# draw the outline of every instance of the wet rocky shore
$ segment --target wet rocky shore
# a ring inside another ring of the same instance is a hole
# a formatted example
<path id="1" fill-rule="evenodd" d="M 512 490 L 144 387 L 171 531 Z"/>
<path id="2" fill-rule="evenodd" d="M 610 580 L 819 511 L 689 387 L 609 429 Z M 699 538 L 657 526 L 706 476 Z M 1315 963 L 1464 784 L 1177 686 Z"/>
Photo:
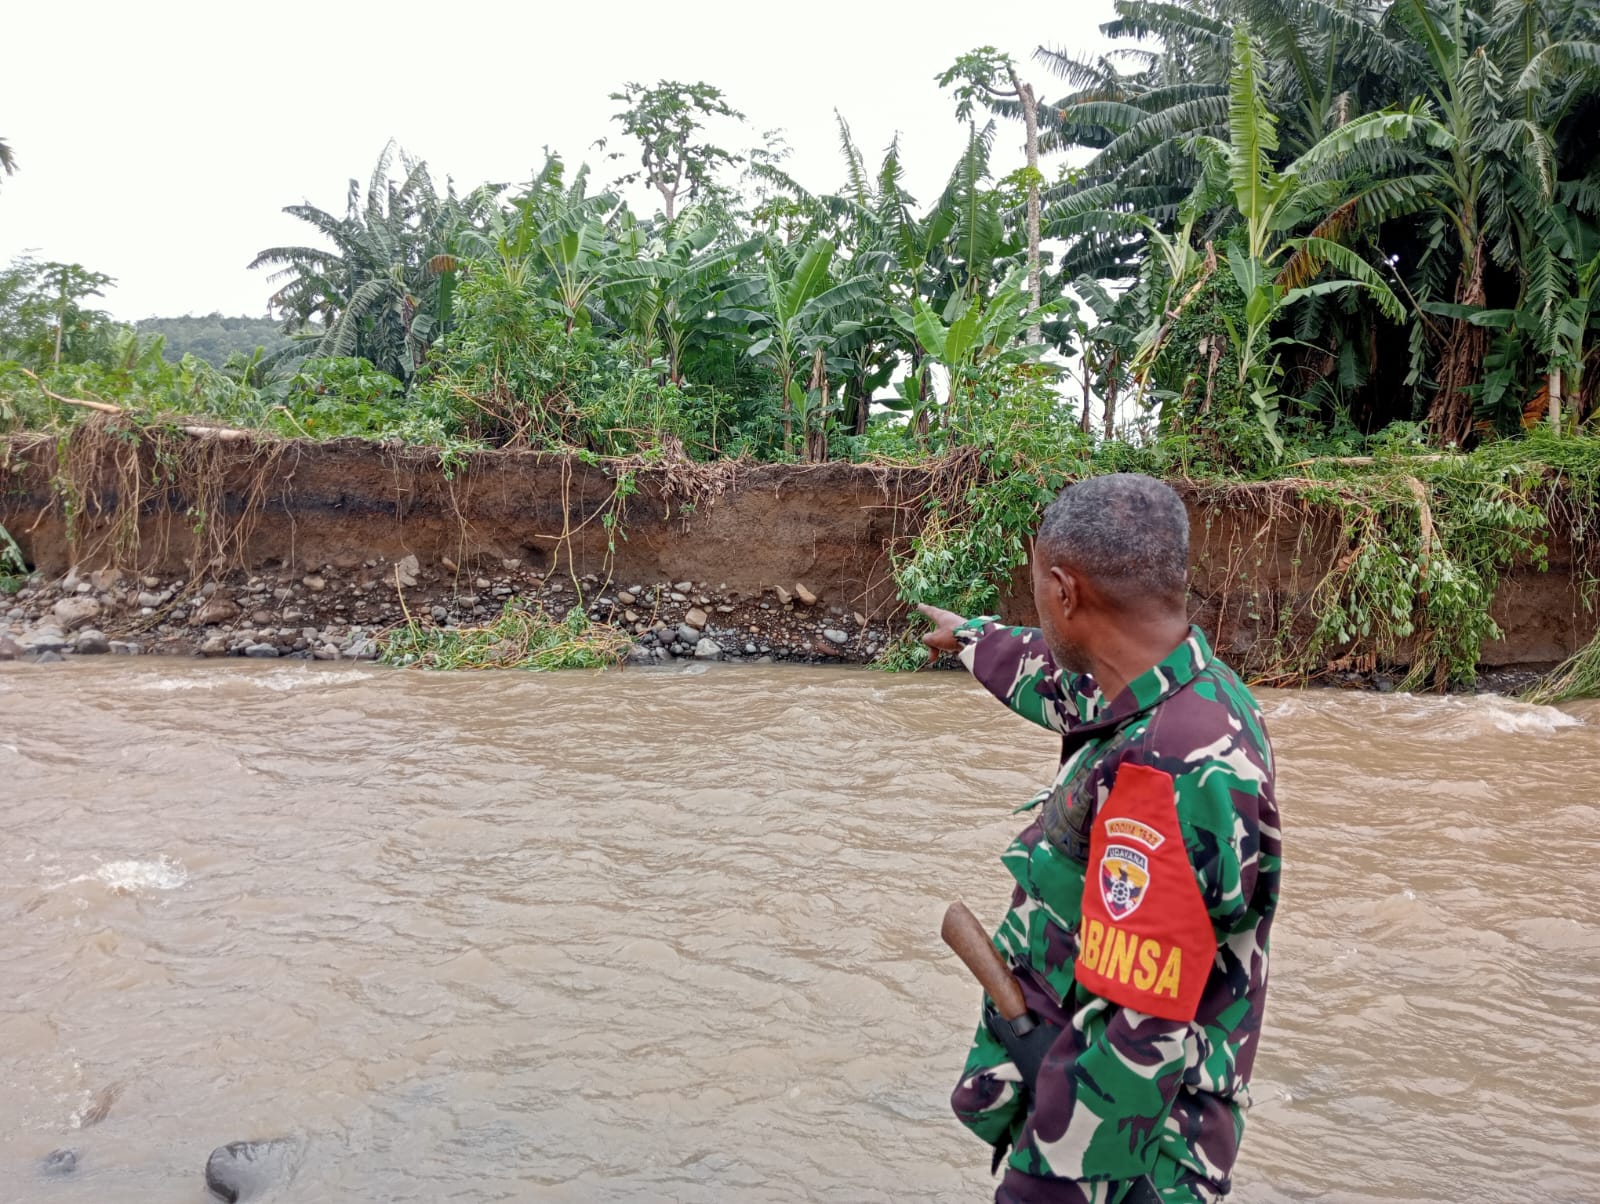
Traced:
<path id="1" fill-rule="evenodd" d="M 236 572 L 201 581 L 178 576 L 136 575 L 115 570 L 71 571 L 53 581 L 35 573 L 11 598 L 0 594 L 0 659 L 45 661 L 101 654 L 313 659 L 324 661 L 376 659 L 380 633 L 410 622 L 440 628 L 469 628 L 492 623 L 509 602 L 563 619 L 576 607 L 631 636 L 630 663 L 655 664 L 681 659 L 862 664 L 873 659 L 892 637 L 887 615 L 877 619 L 812 591 L 803 580 L 767 586 L 758 593 L 729 589 L 725 583 L 689 581 L 607 581 L 594 574 L 578 577 L 536 573 L 514 558 L 466 569 L 445 558 L 428 564 L 409 554 L 398 560 L 347 558 L 314 571 Z"/>

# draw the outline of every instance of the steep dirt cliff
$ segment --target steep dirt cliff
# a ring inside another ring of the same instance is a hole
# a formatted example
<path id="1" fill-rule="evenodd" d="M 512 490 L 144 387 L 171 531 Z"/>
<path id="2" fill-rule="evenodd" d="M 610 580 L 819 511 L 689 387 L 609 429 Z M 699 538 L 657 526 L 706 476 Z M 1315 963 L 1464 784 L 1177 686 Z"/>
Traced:
<path id="1" fill-rule="evenodd" d="M 434 453 L 349 440 L 326 443 L 171 435 L 140 441 L 105 427 L 65 442 L 13 439 L 0 466 L 0 522 L 15 536 L 38 576 L 9 609 L 0 602 L 14 638 L 48 621 L 154 650 L 230 652 L 271 646 L 280 654 L 361 654 L 372 631 L 410 616 L 425 622 L 470 624 L 517 595 L 561 609 L 577 604 L 639 636 L 656 659 L 689 654 L 707 638 L 728 658 L 870 660 L 904 621 L 891 574 L 891 552 L 918 530 L 931 480 L 926 470 L 846 465 L 626 465 L 516 451 L 479 452 L 445 472 Z M 1226 657 L 1246 668 L 1269 666 L 1285 642 L 1304 638 L 1314 621 L 1317 586 L 1345 552 L 1337 515 L 1273 486 L 1204 487 L 1174 481 L 1192 512 L 1193 608 Z M 1544 573 L 1524 565 L 1506 575 L 1493 611 L 1506 635 L 1483 650 L 1488 667 L 1546 665 L 1568 655 L 1594 631 L 1575 584 L 1570 543 L 1556 531 Z M 1033 613 L 1026 572 L 1018 572 L 1002 604 L 1007 618 L 1027 622 Z M 69 619 L 44 614 L 65 601 Z"/>

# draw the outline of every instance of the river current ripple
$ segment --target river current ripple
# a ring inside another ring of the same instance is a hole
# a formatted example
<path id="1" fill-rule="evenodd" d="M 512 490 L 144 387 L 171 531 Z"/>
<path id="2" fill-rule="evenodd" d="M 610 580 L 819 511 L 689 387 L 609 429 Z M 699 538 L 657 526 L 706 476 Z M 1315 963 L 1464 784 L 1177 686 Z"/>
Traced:
<path id="1" fill-rule="evenodd" d="M 976 1017 L 977 989 L 936 935 L 945 903 L 960 896 L 992 923 L 1008 895 L 998 855 L 1020 823 L 1009 814 L 1052 769 L 1052 739 L 1004 712 L 958 673 L 891 678 L 858 671 L 710 666 L 601 675 L 420 675 L 351 668 L 109 661 L 0 668 L 0 1200 L 197 1204 L 207 1152 L 228 1140 L 293 1135 L 305 1148 L 286 1201 L 976 1201 L 988 1198 L 987 1154 L 952 1119 L 945 1105 Z M 1534 708 L 1502 699 L 1266 692 L 1288 850 L 1266 1030 L 1233 1201 L 1600 1201 L 1600 708 Z M 61 1145 L 81 1152 L 73 1176 L 42 1179 L 38 1160 Z"/>

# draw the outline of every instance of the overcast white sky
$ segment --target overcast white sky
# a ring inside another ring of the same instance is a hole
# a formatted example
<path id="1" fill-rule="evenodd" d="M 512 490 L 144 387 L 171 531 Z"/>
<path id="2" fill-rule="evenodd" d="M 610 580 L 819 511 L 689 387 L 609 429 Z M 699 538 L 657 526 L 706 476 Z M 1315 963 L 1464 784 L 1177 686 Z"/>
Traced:
<path id="1" fill-rule="evenodd" d="M 90 0 L 76 4 L 13 3 L 4 16 L 5 64 L 0 70 L 0 131 L 18 155 L 19 172 L 0 181 L 0 262 L 24 251 L 106 272 L 119 282 L 103 304 L 117 317 L 265 313 L 269 281 L 245 267 L 264 246 L 315 241 L 312 228 L 280 212 L 302 200 L 341 213 L 349 177 L 365 178 L 390 137 L 465 190 L 486 179 L 524 181 L 548 144 L 574 165 L 587 157 L 602 182 L 622 169 L 589 144 L 613 131 L 609 94 L 628 81 L 703 80 L 718 85 L 749 118 L 745 131 L 725 131 L 724 146 L 741 150 L 780 127 L 793 150 L 789 170 L 811 189 L 829 189 L 843 179 L 832 110 L 840 109 L 872 165 L 895 131 L 901 132 L 908 186 L 924 204 L 936 195 L 961 149 L 964 133 L 933 77 L 963 51 L 988 43 L 1014 54 L 1045 97 L 1060 87 L 1030 56 L 1040 42 L 1088 53 L 1104 46 L 1096 27 L 1111 16 L 1111 0 L 1073 0 L 1054 6 L 999 0 L 971 3 L 810 0 L 806 3 L 411 3 L 275 3 Z M 1020 126 L 1006 125 L 997 168 L 1020 166 Z"/>

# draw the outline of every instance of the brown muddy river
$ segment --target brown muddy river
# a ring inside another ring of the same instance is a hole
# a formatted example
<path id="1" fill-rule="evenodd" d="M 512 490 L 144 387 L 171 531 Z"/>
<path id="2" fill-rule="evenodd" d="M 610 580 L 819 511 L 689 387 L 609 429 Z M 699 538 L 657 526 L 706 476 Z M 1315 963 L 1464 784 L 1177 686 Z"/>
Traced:
<path id="1" fill-rule="evenodd" d="M 1009 881 L 996 858 L 1019 823 L 1008 814 L 1052 768 L 1053 743 L 954 673 L 893 680 L 864 672 L 713 667 L 653 673 L 477 676 L 105 659 L 94 663 L 0 669 L 0 1201 L 198 1204 L 208 1151 L 235 1138 L 298 1137 L 304 1154 L 282 1201 L 978 1201 L 990 1198 L 987 1156 L 946 1111 L 979 994 L 936 935 L 946 902 L 964 896 L 987 922 L 1001 914 Z M 1267 1020 L 1235 1195 L 1237 1202 L 1600 1201 L 1600 708 L 1314 692 L 1263 695 L 1279 755 L 1287 861 Z M 81 1153 L 75 1175 L 40 1179 L 38 1160 L 62 1145 Z"/>

